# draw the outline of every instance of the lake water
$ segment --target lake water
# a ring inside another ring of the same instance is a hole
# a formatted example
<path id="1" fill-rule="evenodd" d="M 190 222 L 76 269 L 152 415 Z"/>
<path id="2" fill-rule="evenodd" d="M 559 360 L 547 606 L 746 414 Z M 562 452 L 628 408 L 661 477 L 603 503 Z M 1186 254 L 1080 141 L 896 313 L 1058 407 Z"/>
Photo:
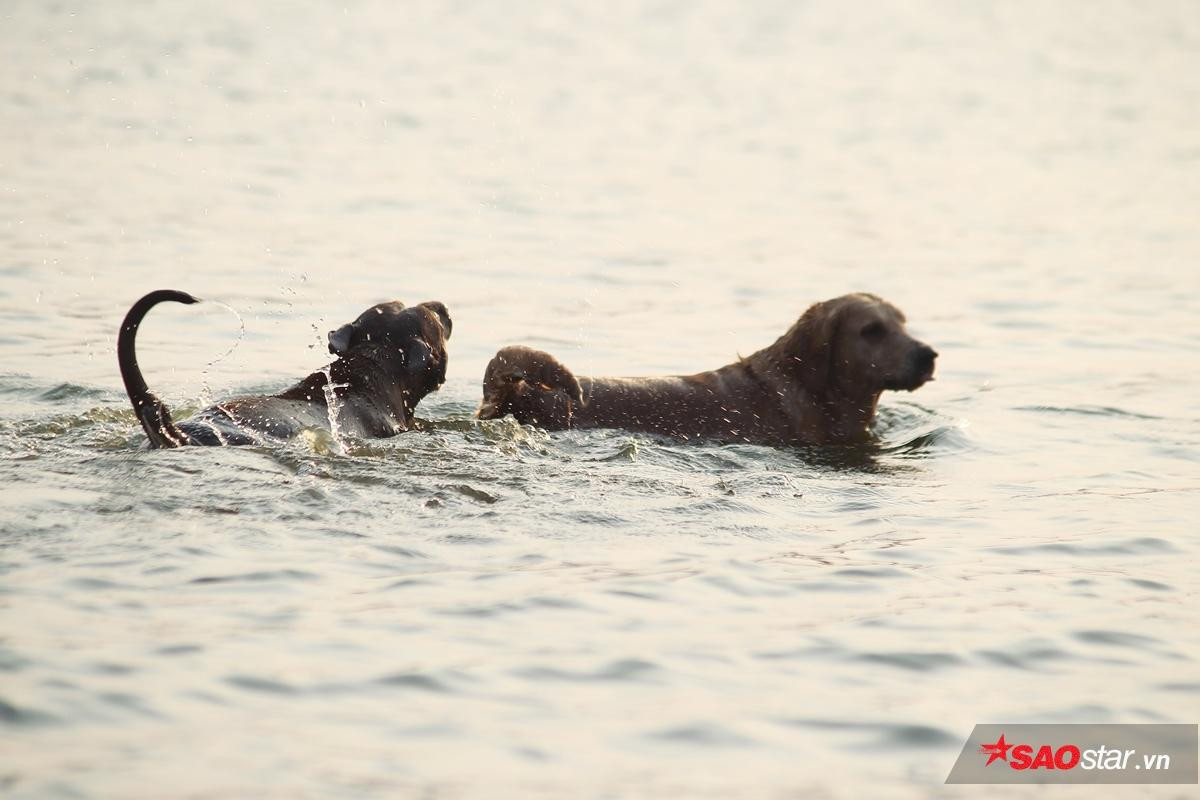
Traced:
<path id="1" fill-rule="evenodd" d="M 1191 2 L 843 3 L 573 2 L 524 6 L 439 0 L 406 4 L 4 3 L 0 17 L 0 784 L 7 797 L 1042 797 L 1040 793 L 940 785 L 975 722 L 1196 722 L 1200 717 L 1200 450 L 1200 7 Z M 907 311 L 911 331 L 940 350 L 938 380 L 914 394 L 885 395 L 875 446 L 811 451 L 670 442 L 613 430 L 549 434 L 506 422 L 472 422 L 484 365 L 500 345 L 520 342 L 553 351 L 581 374 L 673 374 L 718 366 L 771 342 L 812 302 L 854 290 L 876 291 Z M 389 441 L 343 444 L 321 436 L 271 448 L 147 452 L 116 372 L 115 331 L 128 305 L 151 288 L 177 288 L 230 305 L 156 308 L 138 339 L 144 371 L 178 415 L 240 392 L 280 389 L 327 362 L 323 335 L 379 300 L 444 300 L 454 317 L 449 383 L 419 407 L 425 429 Z M 1188 787 L 1158 787 L 1146 796 L 1190 796 Z"/>

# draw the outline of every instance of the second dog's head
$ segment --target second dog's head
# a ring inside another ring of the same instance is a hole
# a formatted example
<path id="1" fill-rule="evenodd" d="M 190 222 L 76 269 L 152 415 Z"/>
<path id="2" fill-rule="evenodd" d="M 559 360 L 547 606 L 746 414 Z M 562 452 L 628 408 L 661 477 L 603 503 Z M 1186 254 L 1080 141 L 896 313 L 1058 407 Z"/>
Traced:
<path id="1" fill-rule="evenodd" d="M 851 398 L 865 398 L 878 395 L 883 390 L 914 390 L 932 379 L 937 353 L 932 348 L 910 336 L 905 329 L 905 316 L 896 307 L 872 294 L 849 294 L 810 307 L 782 340 L 786 357 L 792 360 L 806 388 L 818 394 L 832 393 Z"/>
<path id="2" fill-rule="evenodd" d="M 414 382 L 411 388 L 423 395 L 440 387 L 446 379 L 447 356 L 445 344 L 451 333 L 452 322 L 445 305 L 437 300 L 406 308 L 399 300 L 378 304 L 366 310 L 356 320 L 328 333 L 329 352 L 344 359 L 356 353 L 381 352 L 390 359 L 396 353 L 401 354 L 403 375 Z"/>

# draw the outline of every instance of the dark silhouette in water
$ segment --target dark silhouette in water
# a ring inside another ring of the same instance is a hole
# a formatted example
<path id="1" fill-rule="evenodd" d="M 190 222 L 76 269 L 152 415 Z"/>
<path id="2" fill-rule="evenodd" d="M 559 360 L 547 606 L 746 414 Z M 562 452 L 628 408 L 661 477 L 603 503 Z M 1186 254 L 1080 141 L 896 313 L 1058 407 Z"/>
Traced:
<path id="1" fill-rule="evenodd" d="M 146 295 L 132 306 L 122 324 L 118 339 L 118 360 L 128 396 L 152 447 L 168 448 L 189 445 L 242 445 L 260 443 L 266 438 L 288 439 L 308 428 L 320 428 L 359 437 L 388 437 L 412 428 L 416 404 L 445 381 L 447 359 L 445 344 L 453 324 L 443 303 L 428 302 L 409 308 L 396 301 L 374 305 L 352 322 L 328 334 L 329 349 L 338 359 L 279 394 L 238 398 L 214 405 L 177 424 L 165 404 L 150 391 L 137 364 L 134 339 L 145 316 L 156 304 L 167 301 L 192 304 L 200 301 L 185 292 L 159 289 Z"/>

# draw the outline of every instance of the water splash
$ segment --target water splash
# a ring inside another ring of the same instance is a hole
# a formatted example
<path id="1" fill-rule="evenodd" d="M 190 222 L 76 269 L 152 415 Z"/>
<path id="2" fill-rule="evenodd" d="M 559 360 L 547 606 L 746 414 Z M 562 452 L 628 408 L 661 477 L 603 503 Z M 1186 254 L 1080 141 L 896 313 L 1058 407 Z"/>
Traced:
<path id="1" fill-rule="evenodd" d="M 209 371 L 217 364 L 229 357 L 238 347 L 245 336 L 245 323 L 241 314 L 233 307 L 220 301 L 210 300 L 202 300 L 201 302 L 210 303 L 228 310 L 235 316 L 239 324 L 239 331 L 237 337 L 228 349 L 206 364 L 201 372 L 201 405 L 206 405 L 211 402 L 213 394 L 208 382 Z"/>
<path id="2" fill-rule="evenodd" d="M 334 384 L 331 372 L 331 365 L 327 365 L 320 370 L 326 379 L 323 389 L 325 395 L 330 433 L 339 453 L 345 454 L 345 445 L 338 424 L 339 400 L 335 390 L 348 387 L 349 384 Z"/>
<path id="3" fill-rule="evenodd" d="M 301 433 L 300 438 L 305 447 L 305 452 L 318 455 L 326 456 L 347 455 L 345 447 L 336 435 L 319 428 L 306 428 Z M 305 461 L 297 466 L 297 474 L 315 474 L 316 470 Z"/>

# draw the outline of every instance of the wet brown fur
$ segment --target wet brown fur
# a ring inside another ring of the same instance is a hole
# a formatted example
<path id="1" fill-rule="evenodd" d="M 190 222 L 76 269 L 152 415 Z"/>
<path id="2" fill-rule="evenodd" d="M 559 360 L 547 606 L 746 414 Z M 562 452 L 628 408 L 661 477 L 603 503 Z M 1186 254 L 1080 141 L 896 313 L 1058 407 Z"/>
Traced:
<path id="1" fill-rule="evenodd" d="M 707 438 L 781 445 L 811 445 L 859 441 L 866 437 L 883 390 L 914 390 L 932 378 L 936 352 L 907 334 L 904 314 L 881 298 L 868 294 L 850 294 L 813 305 L 774 344 L 719 369 L 685 376 L 621 378 L 578 378 L 551 354 L 519 346 L 502 348 L 491 361 L 485 373 L 479 418 L 489 419 L 511 414 L 519 421 L 552 430 L 589 427 L 611 427 L 662 434 L 683 439 Z"/>

